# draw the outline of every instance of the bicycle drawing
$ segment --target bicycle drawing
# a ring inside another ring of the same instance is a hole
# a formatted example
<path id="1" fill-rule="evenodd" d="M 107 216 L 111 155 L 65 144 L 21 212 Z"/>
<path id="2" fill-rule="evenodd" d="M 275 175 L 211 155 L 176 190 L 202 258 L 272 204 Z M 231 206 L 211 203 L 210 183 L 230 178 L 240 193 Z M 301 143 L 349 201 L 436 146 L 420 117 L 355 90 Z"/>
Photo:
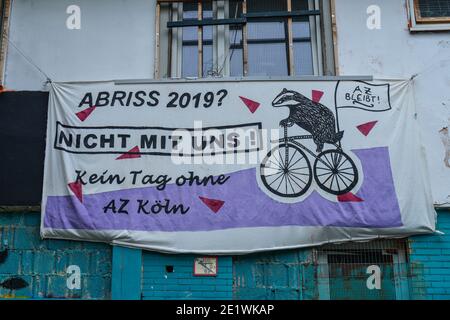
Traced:
<path id="1" fill-rule="evenodd" d="M 280 126 L 284 128 L 284 137 L 276 141 L 277 145 L 267 153 L 260 166 L 260 176 L 263 184 L 270 192 L 281 197 L 295 198 L 305 194 L 312 184 L 313 178 L 320 189 L 334 195 L 342 195 L 352 190 L 358 183 L 358 170 L 352 158 L 342 150 L 341 143 L 344 131 L 339 131 L 339 126 L 332 111 L 320 103 L 312 101 L 296 91 L 283 89 L 275 98 L 272 103 L 272 107 L 288 107 L 290 111 L 289 117 L 280 121 Z M 310 134 L 304 135 L 288 136 L 288 127 L 298 126 Z M 299 141 L 310 138 L 316 145 L 315 153 Z M 325 144 L 331 144 L 334 148 L 324 149 Z M 310 162 L 309 156 L 314 160 L 313 167 Z"/>

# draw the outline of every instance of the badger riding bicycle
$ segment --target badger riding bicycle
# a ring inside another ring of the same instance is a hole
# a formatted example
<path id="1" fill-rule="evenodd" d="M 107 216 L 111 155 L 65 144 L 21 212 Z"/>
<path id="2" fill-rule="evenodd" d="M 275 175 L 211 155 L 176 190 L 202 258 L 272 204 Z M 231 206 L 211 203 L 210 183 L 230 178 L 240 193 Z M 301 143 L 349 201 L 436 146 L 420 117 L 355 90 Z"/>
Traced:
<path id="1" fill-rule="evenodd" d="M 278 145 L 269 151 L 261 163 L 260 168 L 260 173 L 261 179 L 265 187 L 271 192 L 278 196 L 291 198 L 298 197 L 306 193 L 311 186 L 313 177 L 319 188 L 333 195 L 341 195 L 347 193 L 355 187 L 358 181 L 358 171 L 353 159 L 342 150 L 340 143 L 333 144 L 337 149 L 328 149 L 316 154 L 298 141 L 304 139 L 312 139 L 312 135 L 308 135 L 288 136 L 287 123 L 284 127 L 284 137 L 276 141 Z M 307 154 L 315 160 L 312 168 Z"/>

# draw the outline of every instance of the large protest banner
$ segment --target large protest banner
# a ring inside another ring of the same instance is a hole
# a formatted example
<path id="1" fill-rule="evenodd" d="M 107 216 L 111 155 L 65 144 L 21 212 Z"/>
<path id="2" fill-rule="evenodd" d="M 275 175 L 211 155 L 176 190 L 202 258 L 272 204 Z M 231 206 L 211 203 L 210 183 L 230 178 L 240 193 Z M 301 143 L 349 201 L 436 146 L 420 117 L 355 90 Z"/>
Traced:
<path id="1" fill-rule="evenodd" d="M 189 252 L 227 254 L 309 246 L 326 243 L 387 237 L 399 237 L 435 231 L 435 214 L 415 112 L 412 89 L 409 81 L 215 81 L 173 81 L 130 84 L 113 82 L 53 83 L 50 92 L 42 208 L 41 235 L 46 238 L 74 239 L 106 242 L 168 252 Z"/>

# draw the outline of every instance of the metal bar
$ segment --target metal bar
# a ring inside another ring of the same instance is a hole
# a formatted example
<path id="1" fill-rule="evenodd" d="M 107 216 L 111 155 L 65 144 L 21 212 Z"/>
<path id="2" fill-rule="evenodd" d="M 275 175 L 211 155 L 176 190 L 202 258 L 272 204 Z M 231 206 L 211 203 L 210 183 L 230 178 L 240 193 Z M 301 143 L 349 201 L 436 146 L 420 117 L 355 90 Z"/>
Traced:
<path id="1" fill-rule="evenodd" d="M 4 72 L 6 64 L 6 60 L 8 45 L 8 32 L 9 28 L 8 27 L 10 18 L 11 4 L 11 0 L 2 0 L 0 3 L 1 6 L 0 11 L 1 18 L 0 25 L 0 85 L 4 85 Z"/>
<path id="2" fill-rule="evenodd" d="M 201 20 L 188 19 L 180 21 L 173 21 L 167 22 L 167 28 L 189 27 L 196 26 L 202 26 L 225 25 L 242 25 L 246 23 L 246 19 L 244 18 L 233 18 L 215 19 L 211 19 L 210 18 Z"/>
<path id="3" fill-rule="evenodd" d="M 285 43 L 285 39 L 269 38 L 267 39 L 251 39 L 247 40 L 248 45 L 249 44 L 268 44 Z M 312 38 L 306 37 L 302 38 L 300 37 L 296 37 L 298 38 L 293 38 L 293 42 L 310 42 Z M 193 46 L 197 45 L 197 41 L 195 40 L 186 40 L 184 41 L 183 42 L 183 46 Z M 214 41 L 210 40 L 203 40 L 203 45 L 212 45 Z M 239 48 L 243 47 L 242 46 L 242 40 L 239 44 L 235 43 L 234 47 Z"/>
<path id="4" fill-rule="evenodd" d="M 331 5 L 329 0 L 325 1 L 320 1 L 320 6 L 319 8 L 322 14 L 321 18 L 321 22 L 322 44 L 323 73 L 325 75 L 331 75 L 335 74 L 334 57 L 333 47 L 332 24 L 331 9 Z"/>
<path id="5" fill-rule="evenodd" d="M 5 6 L 5 1 L 1 0 L 0 1 L 0 58 L 1 56 L 3 44 L 3 25 Z M 1 74 L 0 76 L 0 81 L 1 79 Z M 1 64 L 1 60 L 0 62 Z M 1 80 L 0 82 L 1 84 Z"/>
<path id="6" fill-rule="evenodd" d="M 287 140 L 289 142 L 295 141 L 296 140 L 307 139 L 311 139 L 314 137 L 311 135 L 300 135 L 296 136 L 291 136 L 286 138 L 282 138 L 274 140 L 271 140 L 271 142 L 285 142 Z"/>
<path id="7" fill-rule="evenodd" d="M 273 11 L 259 12 L 249 13 L 243 14 L 244 17 L 249 18 L 256 18 L 260 19 L 269 18 L 292 17 L 311 16 L 320 15 L 320 10 L 299 10 L 295 11 Z"/>
<path id="8" fill-rule="evenodd" d="M 155 48 L 154 69 L 154 78 L 158 79 L 160 76 L 159 68 L 160 62 L 160 10 L 160 5 L 159 1 L 156 5 L 155 22 Z"/>
<path id="9" fill-rule="evenodd" d="M 285 43 L 285 41 L 284 40 L 276 39 L 255 39 L 246 41 L 250 44 L 270 44 Z M 183 46 L 196 46 L 197 44 L 197 40 L 186 40 L 182 42 Z M 311 40 L 308 38 L 296 38 L 295 37 L 294 42 L 308 42 Z M 242 41 L 240 42 L 230 46 L 230 48 L 237 48 L 241 49 L 242 47 Z M 203 45 L 211 45 L 213 44 L 213 40 L 203 40 Z"/>
<path id="10" fill-rule="evenodd" d="M 194 2 L 198 1 L 200 2 L 204 0 L 157 0 L 158 3 L 166 3 L 183 2 Z M 205 0 L 208 1 L 222 1 L 220 0 Z M 239 1 L 243 1 L 245 0 L 241 0 Z"/>
<path id="11" fill-rule="evenodd" d="M 307 16 L 316 15 L 320 15 L 320 10 L 312 10 L 308 11 L 296 11 L 278 12 L 274 11 L 270 12 L 244 13 L 242 18 L 236 18 L 214 19 L 187 19 L 180 21 L 173 21 L 167 22 L 167 28 L 189 27 L 196 26 L 219 25 L 245 25 L 248 19 L 264 19 L 286 17 L 292 20 L 292 17 Z"/>
<path id="12" fill-rule="evenodd" d="M 338 50 L 338 45 L 337 40 L 338 42 L 337 32 L 336 11 L 335 4 L 335 0 L 330 0 L 331 20 L 332 33 L 333 49 L 333 57 L 334 61 L 335 75 L 339 75 L 339 69 Z"/>
<path id="13" fill-rule="evenodd" d="M 292 25 L 293 25 L 292 21 L 292 17 L 288 17 L 287 22 L 288 43 L 288 56 L 289 74 L 290 76 L 295 75 L 294 57 L 293 46 L 293 34 Z M 291 13 L 292 11 L 292 5 L 291 0 L 287 0 L 287 11 Z"/>
<path id="14" fill-rule="evenodd" d="M 247 30 L 247 24 L 242 25 L 242 33 L 243 53 L 242 51 L 243 59 L 243 76 L 247 76 L 248 74 L 248 45 L 247 41 L 248 37 Z M 246 0 L 243 0 L 242 5 L 242 14 L 245 16 L 247 13 L 247 4 Z"/>
<path id="15" fill-rule="evenodd" d="M 195 78 L 159 79 L 136 79 L 114 80 L 114 85 L 146 84 L 165 83 L 197 83 L 220 82 L 256 82 L 279 81 L 336 81 L 340 80 L 345 81 L 372 81 L 374 76 L 364 76 L 296 76 L 292 77 L 288 76 L 279 76 L 257 77 L 234 77 L 212 78 L 199 79 Z"/>
<path id="16" fill-rule="evenodd" d="M 197 73 L 198 77 L 203 77 L 203 28 L 202 26 L 198 26 L 198 71 Z M 198 20 L 201 21 L 203 17 L 203 10 L 202 3 L 200 0 L 198 3 L 198 12 L 197 17 L 198 15 Z"/>

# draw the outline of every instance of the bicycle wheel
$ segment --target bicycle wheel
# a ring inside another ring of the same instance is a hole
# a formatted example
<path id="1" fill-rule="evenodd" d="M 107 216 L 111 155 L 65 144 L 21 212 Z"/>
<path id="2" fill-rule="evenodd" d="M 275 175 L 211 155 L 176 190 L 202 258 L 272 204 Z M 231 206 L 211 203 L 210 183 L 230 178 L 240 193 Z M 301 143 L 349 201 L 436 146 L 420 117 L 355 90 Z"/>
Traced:
<path id="1" fill-rule="evenodd" d="M 282 143 L 270 151 L 263 160 L 260 166 L 260 173 L 261 179 L 264 185 L 268 190 L 277 195 L 283 197 L 296 197 L 300 196 L 306 192 L 312 183 L 312 171 L 310 163 L 304 152 L 298 147 L 292 144 Z"/>
<path id="2" fill-rule="evenodd" d="M 328 150 L 324 151 L 318 155 L 314 163 L 314 177 L 316 182 L 321 189 L 329 193 L 336 195 L 341 195 L 346 193 L 353 189 L 353 187 L 358 183 L 358 172 L 354 161 L 345 153 L 338 149 L 334 150 Z"/>

